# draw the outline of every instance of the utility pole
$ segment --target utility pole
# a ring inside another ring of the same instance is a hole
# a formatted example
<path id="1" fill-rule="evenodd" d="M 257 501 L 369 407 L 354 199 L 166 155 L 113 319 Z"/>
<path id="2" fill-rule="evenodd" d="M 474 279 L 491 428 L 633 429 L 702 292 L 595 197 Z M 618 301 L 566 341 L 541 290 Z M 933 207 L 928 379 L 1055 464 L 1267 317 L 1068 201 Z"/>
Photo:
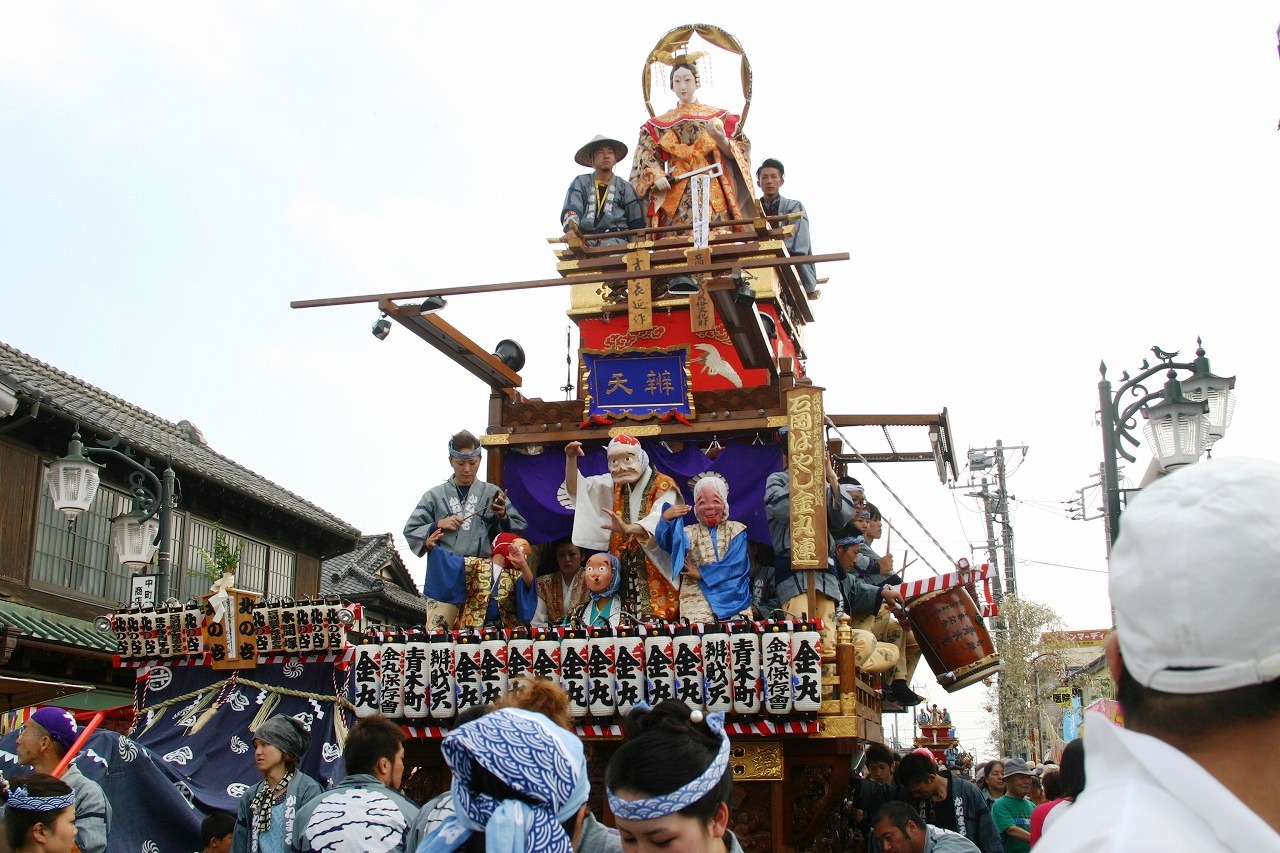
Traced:
<path id="1" fill-rule="evenodd" d="M 1001 605 L 1006 596 L 1017 597 L 1016 568 L 1007 484 L 1006 451 L 1016 449 L 1026 453 L 1027 446 L 1006 446 L 998 439 L 995 447 L 970 449 L 969 453 L 970 471 L 984 471 L 993 467 L 996 473 L 995 492 L 985 477 L 981 480 L 981 490 L 969 492 L 969 496 L 983 501 L 989 563 L 994 571 L 991 577 L 996 603 Z M 1006 714 L 1006 708 L 1017 706 L 1018 699 L 1014 692 L 1020 686 L 1008 684 L 1003 672 L 996 675 L 996 713 L 1001 727 L 1001 755 L 1010 755 L 1020 738 Z M 998 652 L 1003 655 L 1008 644 L 1010 633 L 1016 627 L 1009 619 L 1004 608 L 1000 606 L 990 625 Z M 1002 587 L 998 554 L 1002 550 L 1004 557 L 1004 582 Z M 995 526 L 998 515 L 1000 523 L 1000 539 L 998 543 Z M 993 456 L 986 455 L 986 451 L 993 451 Z"/>
<path id="2" fill-rule="evenodd" d="M 995 453 L 999 493 L 998 511 L 1001 515 L 1002 536 L 1004 552 L 1005 586 L 1008 595 L 1017 597 L 1016 567 L 1013 544 L 1013 532 L 1009 516 L 1004 447 L 1001 440 L 997 440 Z M 1027 450 L 1023 447 L 1024 457 Z"/>

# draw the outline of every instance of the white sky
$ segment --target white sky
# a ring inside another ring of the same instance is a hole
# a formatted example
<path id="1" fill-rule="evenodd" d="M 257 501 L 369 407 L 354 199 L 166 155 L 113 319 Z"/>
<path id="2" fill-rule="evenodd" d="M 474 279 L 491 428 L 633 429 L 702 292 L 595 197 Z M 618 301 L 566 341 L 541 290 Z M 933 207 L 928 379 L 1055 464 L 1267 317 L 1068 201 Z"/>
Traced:
<path id="1" fill-rule="evenodd" d="M 0 6 L 0 339 L 166 418 L 196 422 L 216 449 L 369 532 L 398 531 L 422 490 L 445 477 L 445 437 L 458 428 L 484 429 L 487 389 L 399 326 L 382 344 L 369 335 L 373 307 L 290 310 L 290 299 L 550 277 L 555 263 L 548 246 L 577 147 L 599 131 L 632 144 L 645 114 L 639 84 L 643 60 L 661 33 L 690 19 L 633 14 L 623 7 L 511 3 L 46 3 Z M 700 4 L 697 19 L 722 26 L 744 44 L 756 77 L 747 129 L 755 163 L 775 155 L 789 167 L 785 192 L 809 207 L 816 252 L 850 251 L 852 261 L 833 265 L 807 341 L 814 380 L 827 387 L 830 413 L 936 412 L 949 407 L 958 451 L 1003 441 L 1031 447 L 1011 478 L 1020 588 L 1025 596 L 1053 604 L 1073 628 L 1105 627 L 1108 621 L 1102 522 L 1069 522 L 1062 507 L 1098 468 L 1097 362 L 1135 370 L 1153 343 L 1189 356 L 1201 334 L 1216 372 L 1240 377 L 1236 420 L 1218 455 L 1272 455 L 1265 428 L 1280 421 L 1280 399 L 1266 391 L 1278 223 L 1276 7 L 1272 3 L 1098 3 Z M 565 291 L 453 299 L 444 316 L 484 345 L 512 336 L 530 353 L 525 392 L 555 400 L 564 381 Z M 954 557 L 986 539 L 975 501 L 940 487 L 929 465 L 879 469 Z M 982 689 L 946 696 L 924 672 L 932 700 L 951 705 L 966 747 L 986 754 Z M 721 61 L 702 100 L 740 112 L 734 68 Z M 871 497 L 915 544 L 926 539 L 886 494 L 872 486 Z M 925 449 L 923 432 L 896 436 L 900 449 Z M 669 92 L 654 91 L 658 111 L 671 105 Z M 1146 455 L 1128 473 L 1140 480 Z"/>

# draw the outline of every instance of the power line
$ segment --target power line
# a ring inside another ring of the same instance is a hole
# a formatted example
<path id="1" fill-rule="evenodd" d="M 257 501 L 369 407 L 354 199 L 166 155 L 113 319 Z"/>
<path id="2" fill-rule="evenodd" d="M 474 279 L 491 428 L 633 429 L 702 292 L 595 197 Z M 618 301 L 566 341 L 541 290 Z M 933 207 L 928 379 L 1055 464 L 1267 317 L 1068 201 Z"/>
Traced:
<path id="1" fill-rule="evenodd" d="M 1032 564 L 1037 564 L 1101 574 L 1110 574 L 1107 570 L 1092 569 L 1085 567 L 1074 566 L 1043 561 L 1027 559 L 1023 559 L 1021 562 Z"/>

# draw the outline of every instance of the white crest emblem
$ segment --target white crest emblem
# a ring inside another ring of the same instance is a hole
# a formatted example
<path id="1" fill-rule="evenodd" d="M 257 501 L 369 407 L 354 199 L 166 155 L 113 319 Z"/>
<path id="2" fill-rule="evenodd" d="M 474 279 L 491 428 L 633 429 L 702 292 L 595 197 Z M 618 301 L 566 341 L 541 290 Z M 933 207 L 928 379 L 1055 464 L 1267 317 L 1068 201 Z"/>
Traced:
<path id="1" fill-rule="evenodd" d="M 141 847 L 141 853 L 159 853 L 159 845 L 153 840 L 146 840 Z"/>
<path id="2" fill-rule="evenodd" d="M 315 719 L 323 719 L 325 715 L 320 703 L 320 702 L 315 699 L 308 699 L 309 702 L 313 709 Z"/>
<path id="3" fill-rule="evenodd" d="M 298 661 L 294 660 L 284 664 L 283 671 L 285 677 L 292 679 L 300 678 L 304 671 L 304 666 Z"/>
<path id="4" fill-rule="evenodd" d="M 249 785 L 237 782 L 227 786 L 226 791 L 228 796 L 235 800 L 239 800 L 245 793 L 249 789 Z"/>
<path id="5" fill-rule="evenodd" d="M 122 759 L 127 762 L 132 762 L 137 758 L 139 750 L 137 744 L 127 737 L 121 737 L 118 743 L 118 751 Z"/>
<path id="6" fill-rule="evenodd" d="M 566 484 L 562 482 L 557 492 L 557 499 L 560 505 L 567 509 L 575 509 L 575 503 L 573 499 L 569 494 Z"/>
<path id="7" fill-rule="evenodd" d="M 187 803 L 190 808 L 194 809 L 194 796 L 192 790 L 182 781 L 180 780 L 175 782 L 175 787 Z"/>
<path id="8" fill-rule="evenodd" d="M 182 765 L 193 759 L 193 752 L 190 746 L 184 746 L 163 756 L 165 761 Z"/>
<path id="9" fill-rule="evenodd" d="M 322 756 L 325 762 L 332 763 L 337 761 L 341 756 L 341 750 L 336 743 L 326 743 L 322 749 Z"/>
<path id="10" fill-rule="evenodd" d="M 229 699 L 228 703 L 235 711 L 240 712 L 245 710 L 249 704 L 249 698 L 242 690 L 236 690 Z"/>
<path id="11" fill-rule="evenodd" d="M 313 718 L 311 714 L 306 712 L 302 712 L 294 715 L 294 719 L 301 723 L 305 729 L 309 732 L 312 730 Z"/>
<path id="12" fill-rule="evenodd" d="M 93 761 L 101 764 L 102 766 L 107 767 L 108 763 L 106 759 L 99 755 L 93 749 L 85 749 L 83 753 L 85 757 Z"/>
<path id="13" fill-rule="evenodd" d="M 237 736 L 232 736 L 230 743 L 230 748 L 233 753 L 240 755 L 247 753 L 249 748 L 245 741 Z"/>
<path id="14" fill-rule="evenodd" d="M 170 686 L 173 676 L 172 670 L 166 666 L 156 666 L 150 670 L 147 680 L 147 690 L 153 692 L 163 691 Z"/>

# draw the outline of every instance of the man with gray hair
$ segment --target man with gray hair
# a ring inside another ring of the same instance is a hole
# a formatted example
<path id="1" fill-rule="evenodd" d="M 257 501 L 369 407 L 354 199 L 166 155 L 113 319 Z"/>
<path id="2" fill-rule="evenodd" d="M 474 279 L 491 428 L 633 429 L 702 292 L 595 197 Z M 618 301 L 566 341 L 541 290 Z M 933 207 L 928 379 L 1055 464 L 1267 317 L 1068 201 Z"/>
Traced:
<path id="1" fill-rule="evenodd" d="M 1192 464 L 1143 489 L 1123 515 L 1123 528 L 1110 557 L 1110 591 L 1117 626 L 1106 642 L 1107 662 L 1124 710 L 1124 729 L 1090 713 L 1084 735 L 1087 785 L 1073 807 L 1037 844 L 1037 851 L 1197 850 L 1228 851 L 1280 850 L 1280 766 L 1266 745 L 1280 741 L 1280 621 L 1275 612 L 1280 590 L 1280 465 L 1270 461 L 1236 458 Z M 1212 574 L 1186 555 L 1186 542 L 1214 542 Z"/>

